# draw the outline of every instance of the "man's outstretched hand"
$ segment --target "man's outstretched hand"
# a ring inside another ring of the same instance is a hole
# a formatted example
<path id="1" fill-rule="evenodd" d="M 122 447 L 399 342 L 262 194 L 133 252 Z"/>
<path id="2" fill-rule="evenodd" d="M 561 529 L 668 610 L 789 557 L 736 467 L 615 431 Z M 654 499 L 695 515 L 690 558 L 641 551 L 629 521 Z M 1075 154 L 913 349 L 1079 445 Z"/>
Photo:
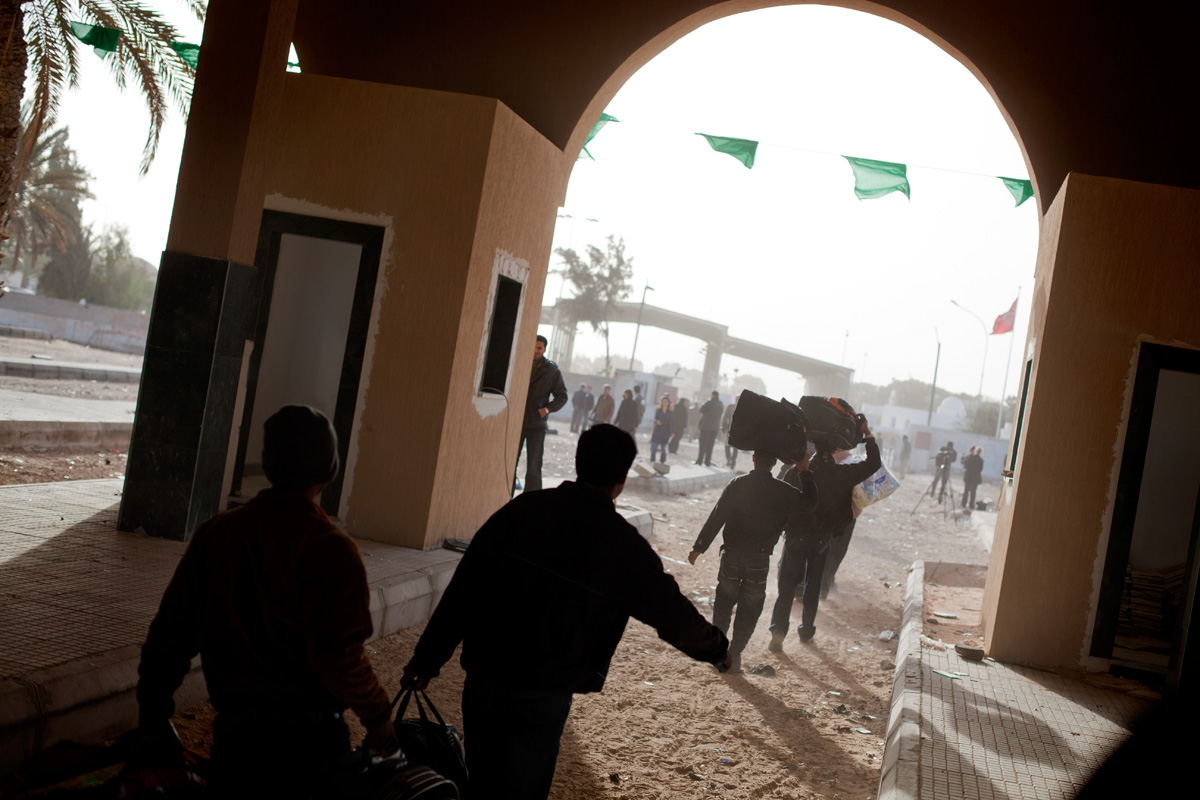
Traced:
<path id="1" fill-rule="evenodd" d="M 695 565 L 697 559 L 701 552 L 694 550 L 689 553 L 688 557 L 688 561 L 690 565 Z"/>

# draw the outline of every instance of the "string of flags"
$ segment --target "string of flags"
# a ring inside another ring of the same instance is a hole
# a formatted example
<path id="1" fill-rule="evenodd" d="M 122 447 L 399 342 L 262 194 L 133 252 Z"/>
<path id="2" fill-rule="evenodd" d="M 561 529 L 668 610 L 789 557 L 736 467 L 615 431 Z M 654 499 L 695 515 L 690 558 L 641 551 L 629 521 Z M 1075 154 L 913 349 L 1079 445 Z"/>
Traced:
<path id="1" fill-rule="evenodd" d="M 911 187 L 908 177 L 906 164 L 842 155 L 850 165 L 855 179 L 855 195 L 861 200 L 881 198 L 893 192 L 901 192 L 911 201 Z M 696 135 L 704 138 L 713 150 L 733 157 L 748 169 L 753 168 L 759 141 L 701 133 Z M 1032 180 L 995 176 L 1009 190 L 1017 208 L 1033 196 Z M 595 159 L 586 147 L 608 123 L 621 121 L 604 112 L 588 134 L 580 158 Z"/>
<path id="2" fill-rule="evenodd" d="M 70 22 L 69 25 L 73 35 L 83 43 L 92 47 L 97 56 L 104 58 L 110 53 L 115 52 L 118 48 L 122 30 L 79 22 Z M 198 66 L 199 45 L 180 41 L 173 41 L 168 44 L 188 65 L 194 69 Z"/>

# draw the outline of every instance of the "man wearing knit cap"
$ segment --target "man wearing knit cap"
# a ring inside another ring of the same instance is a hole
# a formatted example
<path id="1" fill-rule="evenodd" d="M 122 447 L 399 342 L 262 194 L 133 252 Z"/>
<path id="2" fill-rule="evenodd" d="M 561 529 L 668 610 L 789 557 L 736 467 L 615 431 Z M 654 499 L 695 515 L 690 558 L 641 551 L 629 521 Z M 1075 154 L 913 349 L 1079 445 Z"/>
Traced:
<path id="1" fill-rule="evenodd" d="M 349 706 L 368 729 L 366 744 L 375 751 L 395 750 L 388 695 L 375 676 L 362 644 L 372 632 L 366 575 L 356 544 L 328 518 L 315 501 L 340 470 L 336 434 L 326 416 L 311 407 L 294 405 L 281 408 L 264 425 L 263 469 L 272 484 L 245 505 L 217 515 L 198 527 L 165 593 L 143 647 L 137 691 L 141 734 L 149 740 L 169 739 L 174 693 L 189 670 L 191 659 L 200 654 L 212 705 L 216 708 L 211 785 L 221 796 L 304 796 L 327 776 L 337 758 L 349 750 L 349 732 L 342 713 Z"/>

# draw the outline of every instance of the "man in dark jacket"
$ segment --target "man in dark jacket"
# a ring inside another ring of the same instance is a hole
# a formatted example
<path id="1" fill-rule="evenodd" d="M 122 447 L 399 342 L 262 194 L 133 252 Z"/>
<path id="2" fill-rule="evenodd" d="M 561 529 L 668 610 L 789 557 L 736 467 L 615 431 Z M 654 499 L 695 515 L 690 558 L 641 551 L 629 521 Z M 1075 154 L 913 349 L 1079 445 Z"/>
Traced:
<path id="1" fill-rule="evenodd" d="M 712 451 L 720 426 L 724 405 L 719 399 L 718 391 L 712 391 L 710 399 L 700 407 L 700 416 L 699 427 L 700 435 L 699 454 L 695 463 L 712 467 Z"/>
<path id="2" fill-rule="evenodd" d="M 834 449 L 829 443 L 816 439 L 817 450 L 810 467 L 817 489 L 818 504 L 815 510 L 807 514 L 795 514 L 788 518 L 785 528 L 785 544 L 778 571 L 778 595 L 772 615 L 770 651 L 780 652 L 790 621 L 791 609 L 799 586 L 803 585 L 802 623 L 797 630 L 803 643 L 811 642 L 815 632 L 815 619 L 819 603 L 823 573 L 833 537 L 844 533 L 853 519 L 852 504 L 853 488 L 876 472 L 881 465 L 879 449 L 864 417 L 860 422 L 860 429 L 866 437 L 866 460 L 856 463 L 839 465 L 833 456 Z M 800 475 L 790 468 L 783 478 L 794 485 L 799 485 Z"/>
<path id="3" fill-rule="evenodd" d="M 817 506 L 817 491 L 808 467 L 808 456 L 792 465 L 799 471 L 800 490 L 771 476 L 771 470 L 776 462 L 776 457 L 757 452 L 753 456 L 754 470 L 734 480 L 727 485 L 696 540 L 688 559 L 693 566 L 699 555 L 707 550 L 723 526 L 724 536 L 713 613 L 713 624 L 727 634 L 734 607 L 738 609 L 730 648 L 732 659 L 731 672 L 740 672 L 741 654 L 751 638 L 764 604 L 770 557 L 790 514 L 810 512 Z"/>
<path id="4" fill-rule="evenodd" d="M 707 622 L 681 592 L 650 545 L 613 507 L 637 451 L 632 436 L 610 425 L 597 425 L 580 435 L 576 455 L 577 480 L 546 491 L 519 496 L 494 514 L 474 537 L 405 668 L 401 686 L 423 688 L 462 643 L 461 661 L 467 675 L 463 692 L 463 711 L 471 796 L 478 798 L 543 798 L 549 793 L 562 732 L 574 694 L 601 691 L 612 656 L 631 615 L 656 629 L 660 637 L 696 660 L 728 667 L 728 643 L 722 632 Z"/>
<path id="5" fill-rule="evenodd" d="M 588 406 L 587 399 L 588 394 L 585 384 L 580 384 L 578 389 L 571 397 L 572 412 L 571 433 L 577 433 L 582 428 L 587 417 Z"/>
<path id="6" fill-rule="evenodd" d="M 200 655 L 212 705 L 216 708 L 211 786 L 222 797 L 306 796 L 326 778 L 335 761 L 349 749 L 349 732 L 341 713 L 350 706 L 368 729 L 367 744 L 378 751 L 395 750 L 388 697 L 373 671 L 362 645 L 372 631 L 366 574 L 356 544 L 331 522 L 314 500 L 339 470 L 336 435 L 325 416 L 306 406 L 286 406 L 265 422 L 262 464 L 272 485 L 242 507 L 212 517 L 197 530 L 166 591 L 142 649 L 137 690 L 141 734 L 151 741 L 169 741 L 174 693 L 189 670 L 192 657 Z"/>
<path id="7" fill-rule="evenodd" d="M 981 448 L 972 446 L 962 460 L 964 472 L 964 489 L 962 503 L 962 508 L 974 508 L 977 488 L 982 481 L 982 470 L 984 466 L 984 461 L 981 456 Z"/>
<path id="8" fill-rule="evenodd" d="M 549 414 L 562 408 L 568 400 L 567 390 L 558 366 L 543 355 L 549 340 L 538 334 L 535 344 L 533 366 L 526 401 L 522 432 L 518 452 L 527 447 L 527 458 L 524 491 L 536 491 L 542 489 L 542 468 L 545 438 L 548 427 L 546 418 Z M 516 481 L 514 476 L 514 491 Z"/>

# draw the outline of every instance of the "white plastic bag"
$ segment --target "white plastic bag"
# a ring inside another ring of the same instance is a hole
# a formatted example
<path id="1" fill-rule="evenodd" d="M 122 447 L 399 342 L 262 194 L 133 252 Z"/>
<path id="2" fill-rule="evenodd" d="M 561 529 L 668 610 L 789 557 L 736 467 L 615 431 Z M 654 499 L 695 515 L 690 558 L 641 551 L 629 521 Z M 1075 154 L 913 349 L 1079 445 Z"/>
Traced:
<path id="1" fill-rule="evenodd" d="M 856 486 L 853 491 L 853 502 L 856 508 L 862 509 L 889 496 L 899 488 L 900 483 L 889 470 L 888 466 L 884 465 L 869 478 Z"/>

